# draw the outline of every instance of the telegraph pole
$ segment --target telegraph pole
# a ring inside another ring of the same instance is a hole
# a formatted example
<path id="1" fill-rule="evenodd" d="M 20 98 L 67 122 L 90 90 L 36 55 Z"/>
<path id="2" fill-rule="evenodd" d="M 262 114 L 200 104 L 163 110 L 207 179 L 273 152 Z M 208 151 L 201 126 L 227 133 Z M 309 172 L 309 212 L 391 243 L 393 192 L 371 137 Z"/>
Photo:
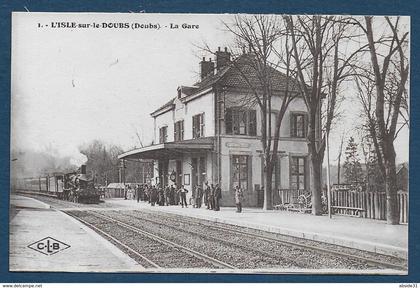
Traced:
<path id="1" fill-rule="evenodd" d="M 330 170 L 329 151 L 329 138 L 328 134 L 329 134 L 327 131 L 326 136 L 326 141 L 327 159 L 327 191 L 328 213 L 330 219 L 331 217 L 331 199 L 330 180 Z"/>
<path id="2" fill-rule="evenodd" d="M 122 178 L 124 189 L 124 198 L 126 201 L 127 197 L 127 194 L 125 182 L 125 168 L 126 168 L 125 164 L 125 160 L 123 158 L 122 163 Z"/>

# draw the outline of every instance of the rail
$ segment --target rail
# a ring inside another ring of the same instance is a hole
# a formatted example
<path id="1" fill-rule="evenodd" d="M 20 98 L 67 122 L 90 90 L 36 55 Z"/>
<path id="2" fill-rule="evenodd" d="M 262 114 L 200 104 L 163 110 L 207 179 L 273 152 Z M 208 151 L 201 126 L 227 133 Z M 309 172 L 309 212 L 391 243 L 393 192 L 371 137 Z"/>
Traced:
<path id="1" fill-rule="evenodd" d="M 238 269 L 231 265 L 204 254 L 193 250 L 169 240 L 160 237 L 151 233 L 125 223 L 116 219 L 91 211 L 89 212 L 99 218 L 106 219 L 104 220 L 112 221 L 115 223 L 132 231 L 148 237 L 155 240 L 172 247 L 175 247 L 195 257 L 205 261 L 221 268 Z"/>
<path id="2" fill-rule="evenodd" d="M 381 260 L 373 259 L 372 257 L 355 255 L 355 253 L 345 252 L 341 251 L 343 247 L 336 245 L 337 249 L 327 248 L 314 245 L 314 243 L 325 245 L 326 244 L 315 240 L 307 241 L 307 243 L 300 243 L 297 241 L 282 239 L 273 236 L 263 235 L 259 232 L 246 231 L 237 227 L 230 227 L 226 226 L 224 227 L 217 225 L 207 225 L 202 222 L 198 222 L 193 220 L 187 220 L 187 218 L 183 218 L 182 222 L 188 226 L 192 225 L 201 227 L 206 226 L 207 229 L 237 234 L 243 237 L 245 236 L 257 239 L 268 241 L 282 245 L 299 248 L 329 255 L 351 259 L 368 263 L 373 265 L 399 270 L 406 270 L 407 268 L 406 264 L 392 263 Z M 134 217 L 144 221 L 148 221 L 159 225 L 168 226 L 160 221 L 136 217 Z M 373 254 L 377 254 L 390 259 L 395 257 L 378 253 L 371 253 Z M 152 215 L 154 214 L 147 211 L 143 211 L 141 212 Z M 171 221 L 178 221 L 172 217 L 171 217 Z M 274 252 L 275 251 L 271 251 L 271 257 Z M 404 258 L 399 260 L 405 262 Z M 291 262 L 294 262 L 298 259 L 295 259 Z M 174 224 L 171 228 L 175 228 Z M 161 218 L 164 215 L 160 214 Z M 124 212 L 121 213 L 128 215 Z M 221 239 L 216 239 L 220 241 Z"/>
<path id="3" fill-rule="evenodd" d="M 145 261 L 149 265 L 154 268 L 161 268 L 159 265 L 154 262 L 125 244 L 120 241 L 114 237 L 102 230 L 96 227 L 88 222 L 73 214 L 67 214 L 76 219 L 85 225 L 98 233 L 103 235 L 118 245 L 129 251 Z"/>

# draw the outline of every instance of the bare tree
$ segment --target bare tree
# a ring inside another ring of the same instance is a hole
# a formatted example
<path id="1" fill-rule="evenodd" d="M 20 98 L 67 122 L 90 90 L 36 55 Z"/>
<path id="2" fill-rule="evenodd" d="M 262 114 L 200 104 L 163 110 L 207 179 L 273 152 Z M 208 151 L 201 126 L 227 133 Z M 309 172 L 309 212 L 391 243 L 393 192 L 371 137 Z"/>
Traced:
<path id="1" fill-rule="evenodd" d="M 322 190 L 321 179 L 321 169 L 324 156 L 326 141 L 326 136 L 330 131 L 337 112 L 337 104 L 340 98 L 340 86 L 351 74 L 351 64 L 356 58 L 361 48 L 350 50 L 348 43 L 358 35 L 351 34 L 353 30 L 348 18 L 344 17 L 324 16 L 314 15 L 316 16 L 284 16 L 291 39 L 293 51 L 293 62 L 300 84 L 300 89 L 308 109 L 309 128 L 307 137 L 311 171 L 312 209 L 313 214 L 318 215 L 322 214 L 321 199 Z M 318 116 L 324 110 L 323 119 Z M 327 101 L 323 101 L 326 97 Z"/>
<path id="2" fill-rule="evenodd" d="M 137 147 L 143 148 L 144 146 L 141 135 L 141 131 L 139 131 L 138 126 L 133 123 L 130 124 L 132 125 L 130 125 L 135 135 L 135 138 L 133 134 L 132 138 L 135 139 L 133 138 L 137 139 L 134 141 L 137 142 L 133 145 L 133 149 L 139 148 Z"/>
<path id="3" fill-rule="evenodd" d="M 88 170 L 97 181 L 102 184 L 106 184 L 110 181 L 116 181 L 118 178 L 118 163 L 119 165 L 118 157 L 123 151 L 121 147 L 113 145 L 106 145 L 103 141 L 99 140 L 94 140 L 89 143 L 79 147 L 80 152 L 88 158 L 86 163 Z"/>
<path id="4" fill-rule="evenodd" d="M 358 95 L 364 109 L 364 113 L 368 123 L 368 127 L 382 175 L 385 180 L 385 187 L 387 203 L 387 224 L 399 224 L 397 191 L 395 153 L 394 142 L 402 128 L 408 125 L 408 101 L 407 82 L 409 74 L 408 49 L 408 31 L 404 26 L 400 17 L 384 17 L 383 21 L 379 23 L 379 18 L 368 17 L 362 20 L 355 18 L 355 22 L 365 35 L 369 50 L 370 64 L 366 67 L 358 67 L 356 82 L 358 90 Z M 376 31 L 381 30 L 381 35 Z"/>

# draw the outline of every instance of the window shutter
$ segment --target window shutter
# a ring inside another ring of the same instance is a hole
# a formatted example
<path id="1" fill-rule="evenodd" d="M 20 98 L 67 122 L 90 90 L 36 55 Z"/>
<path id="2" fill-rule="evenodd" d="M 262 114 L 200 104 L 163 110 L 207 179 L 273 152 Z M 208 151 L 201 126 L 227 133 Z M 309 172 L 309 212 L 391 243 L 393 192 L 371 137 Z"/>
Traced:
<path id="1" fill-rule="evenodd" d="M 238 134 L 242 135 L 246 135 L 248 134 L 247 129 L 249 127 L 248 118 L 247 114 L 248 115 L 247 111 L 240 110 L 239 113 L 239 117 Z"/>
<path id="2" fill-rule="evenodd" d="M 256 136 L 256 110 L 249 110 L 249 135 L 252 136 Z"/>
<path id="3" fill-rule="evenodd" d="M 196 138 L 196 116 L 193 116 L 192 119 L 192 134 L 193 138 Z"/>
<path id="4" fill-rule="evenodd" d="M 232 110 L 231 108 L 227 108 L 226 110 L 225 123 L 225 133 L 228 134 L 232 134 Z"/>
<path id="5" fill-rule="evenodd" d="M 295 130 L 294 115 L 293 113 L 290 113 L 290 137 L 295 137 L 294 132 Z"/>
<path id="6" fill-rule="evenodd" d="M 200 137 L 204 137 L 205 124 L 204 121 L 205 120 L 204 113 L 202 113 L 201 115 L 200 113 L 199 119 L 201 120 L 200 123 Z"/>
<path id="7" fill-rule="evenodd" d="M 180 123 L 180 133 L 179 131 L 180 136 L 180 140 L 184 140 L 184 121 L 183 119 Z"/>
<path id="8" fill-rule="evenodd" d="M 308 133 L 308 113 L 305 113 L 304 116 L 304 137 L 307 137 Z"/>
<path id="9" fill-rule="evenodd" d="M 163 137 L 164 141 L 162 142 L 166 143 L 167 141 L 167 127 L 166 125 L 163 129 Z"/>

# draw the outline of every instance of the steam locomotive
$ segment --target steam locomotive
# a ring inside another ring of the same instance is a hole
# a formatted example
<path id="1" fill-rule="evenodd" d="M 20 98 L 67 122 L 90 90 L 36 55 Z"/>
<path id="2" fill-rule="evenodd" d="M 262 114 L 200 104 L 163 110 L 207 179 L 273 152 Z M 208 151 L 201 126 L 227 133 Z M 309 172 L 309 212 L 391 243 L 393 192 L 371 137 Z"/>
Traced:
<path id="1" fill-rule="evenodd" d="M 54 197 L 59 199 L 78 203 L 93 204 L 99 203 L 101 194 L 99 190 L 95 188 L 93 179 L 87 177 L 86 170 L 86 165 L 82 165 L 77 171 L 68 173 L 53 173 L 52 175 L 48 175 L 44 177 L 18 179 L 14 185 L 15 191 L 32 193 Z"/>

